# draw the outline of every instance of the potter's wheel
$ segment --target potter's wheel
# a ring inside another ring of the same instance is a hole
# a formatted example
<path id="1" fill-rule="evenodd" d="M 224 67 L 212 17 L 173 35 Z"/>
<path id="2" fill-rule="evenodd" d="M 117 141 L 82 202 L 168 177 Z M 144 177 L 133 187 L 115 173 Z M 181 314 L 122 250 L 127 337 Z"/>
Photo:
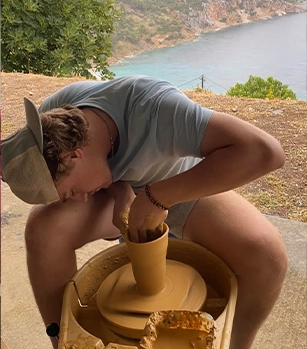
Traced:
<path id="1" fill-rule="evenodd" d="M 172 260 L 166 260 L 166 269 L 163 289 L 152 295 L 144 295 L 139 292 L 133 273 L 131 263 L 125 265 L 111 273 L 102 283 L 97 293 L 97 305 L 102 316 L 108 321 L 110 329 L 117 333 L 126 337 L 139 339 L 142 334 L 145 325 L 150 314 L 156 311 L 169 310 L 186 310 L 195 311 L 200 310 L 206 299 L 207 290 L 205 282 L 198 272 L 193 268 L 183 263 Z M 143 275 L 147 278 L 151 275 Z"/>
<path id="2" fill-rule="evenodd" d="M 131 347 L 141 348 L 141 339 L 153 346 L 149 348 L 159 348 L 164 335 L 160 330 L 167 330 L 167 324 L 170 329 L 168 335 L 176 339 L 167 348 L 178 348 L 182 345 L 179 339 L 183 330 L 194 329 L 200 325 L 205 326 L 201 330 L 208 331 L 207 322 L 203 322 L 204 312 L 212 314 L 215 321 L 215 332 L 214 347 L 220 349 L 229 348 L 238 289 L 236 278 L 231 269 L 219 258 L 206 248 L 188 240 L 169 238 L 165 243 L 167 250 L 165 257 L 167 264 L 174 260 L 193 267 L 200 273 L 207 285 L 207 299 L 197 315 L 187 322 L 182 321 L 182 317 L 176 314 L 186 313 L 181 311 L 174 312 L 170 311 L 160 312 L 161 317 L 157 316 L 157 312 L 150 314 L 136 314 L 139 319 L 147 318 L 144 332 L 136 338 L 131 338 L 119 334 L 120 326 L 105 319 L 99 310 L 104 308 L 108 311 L 109 303 L 102 307 L 100 298 L 97 294 L 107 277 L 115 271 L 131 262 L 131 266 L 153 261 L 152 270 L 149 271 L 151 265 L 146 265 L 145 272 L 140 271 L 141 277 L 145 273 L 151 276 L 151 280 L 156 280 L 158 275 L 163 275 L 162 289 L 167 286 L 166 270 L 155 274 L 159 265 L 158 261 L 159 257 L 155 253 L 160 248 L 155 245 L 160 241 L 131 245 L 129 241 L 108 248 L 95 255 L 82 266 L 67 284 L 64 294 L 58 348 L 63 349 L 75 346 L 81 349 L 112 347 L 116 348 L 118 342 L 118 348 Z M 138 261 L 134 260 L 143 253 L 144 257 Z M 107 291 L 111 298 L 114 287 Z M 181 277 L 183 281 L 187 278 L 182 271 Z M 140 248 L 131 253 L 131 247 Z M 152 325 L 158 330 L 152 333 Z M 135 283 L 139 286 L 140 282 L 137 277 Z M 129 332 L 129 320 L 128 325 L 125 332 Z M 149 248 L 152 243 L 155 247 L 151 249 Z M 206 293 L 206 288 L 201 291 Z M 160 264 L 164 264 L 162 258 Z M 206 348 L 205 344 L 200 348 Z M 165 235 L 168 230 L 164 229 Z M 156 333 L 158 337 L 153 337 Z"/>

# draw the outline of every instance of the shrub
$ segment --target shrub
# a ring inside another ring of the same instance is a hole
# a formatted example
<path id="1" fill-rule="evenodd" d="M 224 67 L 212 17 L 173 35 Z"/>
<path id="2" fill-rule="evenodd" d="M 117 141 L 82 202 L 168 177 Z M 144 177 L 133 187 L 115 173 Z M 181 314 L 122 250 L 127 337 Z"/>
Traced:
<path id="1" fill-rule="evenodd" d="M 226 94 L 230 96 L 267 99 L 290 99 L 295 100 L 297 99 L 295 94 L 286 84 L 282 84 L 282 82 L 273 78 L 274 77 L 270 76 L 265 80 L 260 77 L 250 75 L 248 80 L 245 84 L 238 83 L 227 91 Z"/>
<path id="2" fill-rule="evenodd" d="M 112 77 L 113 73 L 108 70 L 107 58 L 111 56 L 111 44 L 110 35 L 113 31 L 113 22 L 121 13 L 114 8 L 114 0 L 59 0 L 55 1 L 49 0 L 43 0 L 39 1 L 31 0 L 24 1 L 20 0 L 4 0 L 1 4 L 1 25 L 1 69 L 6 72 L 19 72 L 61 76 L 71 76 L 78 75 L 90 77 L 89 68 L 94 67 L 101 72 L 102 77 Z"/>

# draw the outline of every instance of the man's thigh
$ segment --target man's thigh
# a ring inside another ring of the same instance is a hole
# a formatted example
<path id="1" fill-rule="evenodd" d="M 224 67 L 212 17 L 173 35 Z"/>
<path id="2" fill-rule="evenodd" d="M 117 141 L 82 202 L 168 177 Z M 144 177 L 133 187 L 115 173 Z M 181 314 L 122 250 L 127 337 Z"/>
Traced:
<path id="1" fill-rule="evenodd" d="M 53 242 L 58 246 L 65 245 L 74 249 L 80 248 L 87 243 L 101 238 L 110 240 L 118 238 L 120 234 L 119 230 L 112 224 L 114 203 L 113 199 L 108 196 L 104 191 L 101 191 L 90 197 L 86 203 L 82 203 L 70 200 L 64 203 L 59 203 L 47 206 L 42 205 L 34 206 L 27 221 L 26 232 L 26 238 L 28 241 L 49 240 L 49 245 Z"/>
<path id="2" fill-rule="evenodd" d="M 232 191 L 200 199 L 193 207 L 184 227 L 183 233 L 183 237 L 198 243 L 206 247 L 223 259 L 238 275 L 249 263 L 250 268 L 257 263 L 262 263 L 258 258 L 264 257 L 267 262 L 276 261 L 283 257 L 285 253 L 283 242 L 279 233 L 264 216 L 251 204 L 238 194 Z"/>

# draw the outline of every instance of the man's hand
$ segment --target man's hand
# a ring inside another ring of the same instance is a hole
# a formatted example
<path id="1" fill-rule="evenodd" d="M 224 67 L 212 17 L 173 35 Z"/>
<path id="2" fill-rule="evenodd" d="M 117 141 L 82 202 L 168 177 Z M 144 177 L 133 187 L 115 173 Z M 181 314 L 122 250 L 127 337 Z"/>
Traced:
<path id="1" fill-rule="evenodd" d="M 147 242 L 158 238 L 162 233 L 162 225 L 167 217 L 168 211 L 166 210 L 162 210 L 157 207 L 149 200 L 144 191 L 140 192 L 136 197 L 130 185 L 124 182 L 119 181 L 112 184 L 106 191 L 111 196 L 114 198 L 113 224 L 121 231 L 123 230 L 123 213 L 128 214 L 128 219 L 129 239 L 133 242 Z"/>
<path id="2" fill-rule="evenodd" d="M 153 240 L 161 236 L 162 232 L 162 225 L 166 218 L 168 214 L 168 210 L 162 210 L 154 205 L 147 197 L 144 191 L 141 191 L 137 196 L 130 207 L 130 211 L 128 219 L 129 233 L 130 240 L 134 242 L 145 242 Z"/>
<path id="3" fill-rule="evenodd" d="M 124 211 L 126 207 L 130 207 L 136 196 L 130 185 L 125 182 L 120 181 L 113 183 L 110 187 L 106 189 L 107 194 L 114 198 L 115 202 L 114 204 L 113 219 L 113 223 L 117 228 L 121 230 L 122 228 L 122 214 Z"/>

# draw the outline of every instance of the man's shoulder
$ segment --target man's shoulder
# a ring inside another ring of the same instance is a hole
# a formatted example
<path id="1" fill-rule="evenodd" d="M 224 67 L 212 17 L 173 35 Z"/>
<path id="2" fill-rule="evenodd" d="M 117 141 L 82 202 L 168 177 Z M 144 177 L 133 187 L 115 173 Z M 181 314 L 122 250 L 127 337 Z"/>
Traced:
<path id="1" fill-rule="evenodd" d="M 118 94 L 121 94 L 121 99 L 125 99 L 129 97 L 133 99 L 137 96 L 151 90 L 155 86 L 160 86 L 162 82 L 160 79 L 144 75 L 129 75 L 120 77 L 110 80 L 85 80 L 72 83 L 62 88 L 46 98 L 41 105 L 38 112 L 44 112 L 51 109 L 59 107 L 64 104 L 71 104 L 78 107 L 86 105 L 96 106 L 93 104 L 102 103 L 106 103 L 105 98 L 110 102 L 118 102 Z"/>

